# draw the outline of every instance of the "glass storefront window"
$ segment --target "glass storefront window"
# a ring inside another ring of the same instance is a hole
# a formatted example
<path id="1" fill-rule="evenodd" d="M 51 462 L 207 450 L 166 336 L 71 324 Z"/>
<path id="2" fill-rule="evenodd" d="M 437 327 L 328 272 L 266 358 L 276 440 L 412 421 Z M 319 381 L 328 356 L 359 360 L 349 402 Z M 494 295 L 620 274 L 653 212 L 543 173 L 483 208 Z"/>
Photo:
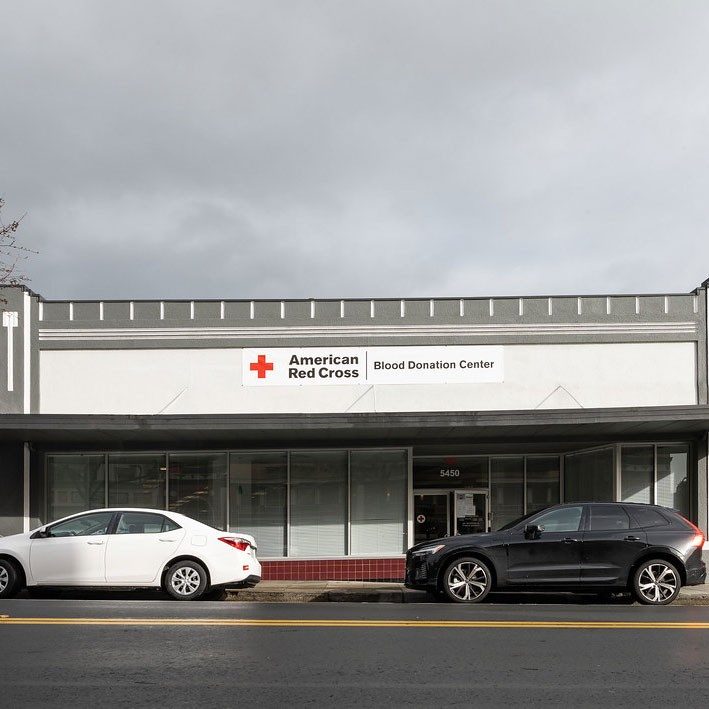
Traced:
<path id="1" fill-rule="evenodd" d="M 597 501 L 602 502 L 613 501 L 614 495 L 613 448 L 605 448 L 565 455 L 564 470 L 564 502 Z"/>
<path id="2" fill-rule="evenodd" d="M 377 450 L 323 450 L 303 451 L 134 453 L 46 453 L 46 523 L 65 516 L 106 506 L 173 509 L 217 528 L 254 534 L 262 557 L 301 557 L 324 558 L 348 555 L 394 555 L 406 550 L 409 517 L 417 509 L 408 510 L 408 450 L 392 449 Z M 446 491 L 449 505 L 442 523 L 450 533 L 460 529 L 456 515 L 461 493 L 489 491 L 489 499 L 473 505 L 490 512 L 489 527 L 496 530 L 522 515 L 559 502 L 561 457 L 548 454 L 506 456 L 462 455 L 444 456 L 424 455 L 413 460 L 413 486 L 418 496 Z M 690 447 L 685 444 L 628 443 L 564 454 L 564 502 L 619 500 L 660 504 L 690 515 Z M 432 524 L 427 514 L 421 513 L 426 525 Z M 414 535 L 420 532 L 414 520 Z"/>
<path id="3" fill-rule="evenodd" d="M 258 555 L 264 557 L 281 557 L 286 555 L 287 491 L 287 454 L 283 452 L 269 452 L 265 453 L 230 453 L 229 530 L 248 533 L 254 536 L 258 545 Z"/>
<path id="4" fill-rule="evenodd" d="M 60 455 L 47 455 L 47 522 L 87 510 L 105 507 L 105 458 L 104 454 L 94 455 Z"/>
<path id="5" fill-rule="evenodd" d="M 108 493 L 109 507 L 140 507 L 156 509 L 165 509 L 165 494 L 166 458 L 165 454 L 110 454 L 108 468 Z"/>
<path id="6" fill-rule="evenodd" d="M 169 467 L 168 489 L 169 493 L 169 509 L 188 516 L 218 529 L 226 529 L 226 499 L 227 457 L 226 453 L 191 453 L 189 454 L 172 454 L 168 455 Z"/>
<path id="7" fill-rule="evenodd" d="M 418 457 L 413 460 L 413 485 L 415 489 L 432 488 L 488 488 L 488 457 L 460 456 L 437 456 L 435 457 Z"/>
<path id="8" fill-rule="evenodd" d="M 628 502 L 651 504 L 653 500 L 654 446 L 622 446 L 621 451 L 621 501 Z"/>
<path id="9" fill-rule="evenodd" d="M 524 514 L 524 457 L 493 457 L 490 464 L 491 476 L 491 482 L 490 486 L 491 496 L 492 530 L 497 530 Z"/>
<path id="10" fill-rule="evenodd" d="M 536 457 L 526 457 L 526 512 L 530 513 L 558 503 L 560 490 L 560 460 L 558 456 Z"/>
<path id="11" fill-rule="evenodd" d="M 348 470 L 347 451 L 332 451 L 292 452 L 290 458 L 290 543 L 289 556 L 313 557 L 318 556 L 343 556 L 346 552 L 347 504 L 347 486 Z"/>
<path id="12" fill-rule="evenodd" d="M 399 554 L 405 551 L 407 524 L 407 451 L 352 451 L 350 455 L 351 535 L 351 554 Z"/>
<path id="13" fill-rule="evenodd" d="M 685 516 L 689 517 L 688 450 L 688 446 L 684 445 L 657 446 L 657 504 L 675 509 Z"/>

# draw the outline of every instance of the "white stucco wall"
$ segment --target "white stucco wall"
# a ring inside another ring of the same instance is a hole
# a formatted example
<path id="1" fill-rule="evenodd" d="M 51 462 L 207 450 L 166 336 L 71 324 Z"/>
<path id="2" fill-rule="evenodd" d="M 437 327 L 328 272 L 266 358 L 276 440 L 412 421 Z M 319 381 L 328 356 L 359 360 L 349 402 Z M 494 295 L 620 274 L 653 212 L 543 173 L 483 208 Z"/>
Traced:
<path id="1" fill-rule="evenodd" d="M 504 347 L 504 383 L 452 384 L 242 387 L 242 350 L 232 348 L 210 349 L 113 350 L 45 350 L 40 353 L 40 413 L 111 414 L 310 413 L 324 412 L 478 410 L 679 405 L 697 403 L 695 346 L 694 342 L 555 345 L 513 345 Z"/>

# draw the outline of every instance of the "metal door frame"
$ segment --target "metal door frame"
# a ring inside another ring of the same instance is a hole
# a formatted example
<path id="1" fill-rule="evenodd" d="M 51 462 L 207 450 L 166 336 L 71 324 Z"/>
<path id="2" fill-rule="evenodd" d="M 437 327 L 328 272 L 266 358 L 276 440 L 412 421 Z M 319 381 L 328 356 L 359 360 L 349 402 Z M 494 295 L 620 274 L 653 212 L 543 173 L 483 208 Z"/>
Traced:
<path id="1" fill-rule="evenodd" d="M 490 497 L 488 488 L 456 488 L 452 490 L 453 496 L 453 514 L 452 521 L 455 528 L 457 517 L 457 505 L 456 494 L 459 493 L 479 494 L 484 496 L 485 502 L 485 508 L 483 518 L 486 533 L 491 526 L 490 511 Z"/>
<path id="2" fill-rule="evenodd" d="M 416 496 L 421 495 L 444 495 L 446 499 L 446 522 L 447 528 L 445 536 L 450 536 L 451 528 L 451 500 L 450 498 L 451 488 L 437 488 L 435 489 L 415 489 L 413 492 L 414 503 L 413 508 L 413 520 L 415 523 L 416 513 L 415 505 L 416 501 Z"/>

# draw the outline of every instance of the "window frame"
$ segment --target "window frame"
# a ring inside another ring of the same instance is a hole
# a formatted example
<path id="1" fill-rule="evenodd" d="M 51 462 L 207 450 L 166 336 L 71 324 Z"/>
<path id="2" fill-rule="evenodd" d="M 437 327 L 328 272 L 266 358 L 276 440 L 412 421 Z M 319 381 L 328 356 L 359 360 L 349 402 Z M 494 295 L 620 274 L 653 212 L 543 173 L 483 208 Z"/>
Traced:
<path id="1" fill-rule="evenodd" d="M 558 506 L 555 505 L 541 510 L 535 515 L 522 522 L 519 527 L 523 530 L 527 526 L 531 524 L 538 524 L 538 520 L 545 516 L 573 508 L 580 508 L 581 512 L 576 530 L 543 530 L 540 534 L 565 533 L 583 532 L 588 516 L 588 506 L 581 503 L 571 503 Z"/>
<path id="2" fill-rule="evenodd" d="M 93 516 L 110 512 L 111 516 L 106 526 L 106 531 L 104 535 L 96 535 L 97 536 L 104 536 L 112 534 L 114 529 L 118 512 L 114 510 L 95 510 L 78 514 L 70 517 L 58 520 L 42 528 L 36 532 L 30 537 L 32 539 L 41 538 L 67 538 L 65 537 L 54 537 L 51 532 L 56 527 L 81 518 Z M 93 536 L 95 535 L 83 535 L 71 535 L 72 537 Z"/>
<path id="3" fill-rule="evenodd" d="M 634 519 L 631 515 L 626 505 L 619 503 L 598 502 L 600 503 L 588 504 L 587 509 L 586 521 L 584 527 L 584 531 L 589 532 L 625 532 L 631 529 L 633 529 Z M 629 526 L 626 528 L 602 529 L 591 529 L 592 511 L 596 507 L 612 507 L 621 510 L 627 517 Z"/>
<path id="4" fill-rule="evenodd" d="M 144 534 L 161 534 L 183 528 L 179 524 L 162 513 L 145 510 L 122 510 L 116 513 L 115 523 L 112 534 L 118 536 L 132 536 Z M 143 515 L 162 518 L 161 528 L 157 531 L 153 532 L 118 532 L 121 519 L 124 515 Z M 174 524 L 176 529 L 166 530 L 166 521 Z"/>

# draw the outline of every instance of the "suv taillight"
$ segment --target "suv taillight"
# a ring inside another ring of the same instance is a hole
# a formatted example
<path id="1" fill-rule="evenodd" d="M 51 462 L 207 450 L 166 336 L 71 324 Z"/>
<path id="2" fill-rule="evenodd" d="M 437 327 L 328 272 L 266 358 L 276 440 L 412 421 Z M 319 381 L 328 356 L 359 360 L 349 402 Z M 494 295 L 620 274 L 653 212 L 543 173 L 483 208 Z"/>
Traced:
<path id="1" fill-rule="evenodd" d="M 241 551 L 247 551 L 251 546 L 249 542 L 243 539 L 239 538 L 225 537 L 220 537 L 219 541 L 223 542 L 232 547 Z"/>
<path id="2" fill-rule="evenodd" d="M 704 534 L 695 524 L 683 517 L 684 521 L 687 522 L 695 533 L 690 545 L 699 548 L 703 547 L 705 540 Z"/>

